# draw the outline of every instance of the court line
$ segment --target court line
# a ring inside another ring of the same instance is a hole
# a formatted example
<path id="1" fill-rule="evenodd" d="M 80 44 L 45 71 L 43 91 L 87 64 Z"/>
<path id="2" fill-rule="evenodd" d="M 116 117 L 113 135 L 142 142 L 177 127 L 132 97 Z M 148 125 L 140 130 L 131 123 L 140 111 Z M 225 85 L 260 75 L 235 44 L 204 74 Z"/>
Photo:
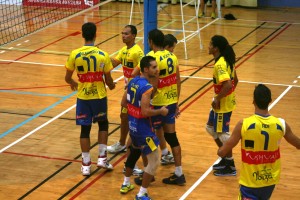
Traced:
<path id="1" fill-rule="evenodd" d="M 22 126 L 36 118 L 40 115 L 55 107 L 57 105 L 61 103 L 72 96 L 78 92 L 76 91 L 64 97 L 58 101 L 46 108 L 19 124 L 15 126 L 1 134 L 0 135 L 0 139 L 7 135 L 8 134 Z M 74 108 L 74 104 L 73 106 L 64 111 L 47 122 L 43 124 L 37 128 L 30 132 L 24 136 L 15 141 L 9 145 L 0 150 L 0 154 L 5 150 L 16 144 L 32 134 L 38 130 L 56 119 L 70 110 L 70 108 Z"/>
<path id="2" fill-rule="evenodd" d="M 212 170 L 212 165 L 195 183 L 191 186 L 179 200 L 183 200 L 191 193 L 192 193 L 195 188 L 210 174 Z M 292 87 L 293 86 L 289 86 L 282 94 L 281 92 L 281 95 L 277 97 L 275 101 L 269 106 L 269 110 L 271 110 L 282 98 Z M 213 165 L 217 163 L 220 159 L 219 157 L 213 164 Z"/>
<path id="3" fill-rule="evenodd" d="M 263 40 L 261 43 L 267 39 L 271 36 L 272 36 L 267 42 L 263 45 L 257 49 L 251 54 L 250 54 L 243 60 L 236 67 L 236 69 L 241 66 L 244 62 L 250 58 L 260 50 L 272 41 L 280 34 L 287 29 L 290 25 L 289 23 L 286 27 L 273 36 L 272 35 L 277 31 L 274 32 Z M 212 170 L 212 165 L 188 190 L 183 194 L 179 200 L 184 200 L 205 178 L 209 175 Z M 289 91 L 292 86 L 289 86 L 270 106 L 272 106 L 271 108 Z M 207 89 L 195 99 L 186 106 L 183 108 L 185 109 L 188 107 L 198 99 L 205 93 L 214 86 L 211 86 Z M 253 47 L 250 51 L 254 49 Z M 282 26 L 281 26 L 282 28 L 285 24 Z M 215 163 L 219 161 L 217 159 L 217 161 Z M 279 30 L 278 28 L 277 30 Z M 219 157 L 218 159 L 220 159 Z"/>

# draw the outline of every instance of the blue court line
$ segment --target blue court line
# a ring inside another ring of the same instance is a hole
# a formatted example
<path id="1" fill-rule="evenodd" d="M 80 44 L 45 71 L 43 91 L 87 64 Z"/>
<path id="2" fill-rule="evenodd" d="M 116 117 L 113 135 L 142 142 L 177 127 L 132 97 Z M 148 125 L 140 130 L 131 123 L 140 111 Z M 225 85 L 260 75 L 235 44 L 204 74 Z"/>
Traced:
<path id="1" fill-rule="evenodd" d="M 19 94 L 31 95 L 35 96 L 39 96 L 52 97 L 63 98 L 64 96 L 53 94 L 45 94 L 33 92 L 20 91 L 14 90 L 0 90 L 0 92 Z"/>
<path id="2" fill-rule="evenodd" d="M 38 117 L 42 114 L 53 108 L 57 105 L 61 103 L 72 96 L 78 93 L 76 92 L 78 91 L 75 91 L 70 94 L 66 96 L 65 96 L 61 99 L 55 103 L 48 107 L 44 109 L 38 113 L 31 117 L 19 124 L 8 130 L 0 135 L 0 139 L 7 135 L 8 134 L 22 126 L 27 123 Z"/>

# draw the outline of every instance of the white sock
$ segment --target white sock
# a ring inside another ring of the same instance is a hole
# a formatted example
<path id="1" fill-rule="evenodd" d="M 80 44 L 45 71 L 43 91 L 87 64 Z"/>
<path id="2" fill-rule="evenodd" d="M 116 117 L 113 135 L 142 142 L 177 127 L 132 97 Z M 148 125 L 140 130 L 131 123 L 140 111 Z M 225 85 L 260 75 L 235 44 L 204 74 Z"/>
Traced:
<path id="1" fill-rule="evenodd" d="M 136 195 L 139 197 L 143 196 L 146 192 L 147 194 L 147 188 L 145 188 L 141 186 L 141 187 L 138 194 Z"/>
<path id="2" fill-rule="evenodd" d="M 130 177 L 128 177 L 124 176 L 123 186 L 124 185 L 130 185 Z"/>
<path id="3" fill-rule="evenodd" d="M 175 175 L 179 177 L 183 174 L 182 170 L 182 166 L 178 166 L 176 167 L 175 168 Z"/>
<path id="4" fill-rule="evenodd" d="M 99 154 L 102 158 L 102 156 L 106 156 L 107 145 L 103 144 L 99 144 Z"/>
<path id="5" fill-rule="evenodd" d="M 168 154 L 168 151 L 167 146 L 165 149 L 161 150 L 161 152 L 163 156 Z"/>
<path id="6" fill-rule="evenodd" d="M 82 152 L 82 159 L 84 164 L 87 164 L 91 161 L 90 154 L 89 152 Z"/>

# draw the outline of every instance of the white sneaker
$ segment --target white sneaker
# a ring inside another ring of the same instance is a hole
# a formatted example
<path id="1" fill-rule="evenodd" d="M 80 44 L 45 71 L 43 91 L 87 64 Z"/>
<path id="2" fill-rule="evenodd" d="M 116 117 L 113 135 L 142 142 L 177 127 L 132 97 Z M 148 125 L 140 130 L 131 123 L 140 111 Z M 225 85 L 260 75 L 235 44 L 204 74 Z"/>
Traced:
<path id="1" fill-rule="evenodd" d="M 175 162 L 174 157 L 172 153 L 168 151 L 167 155 L 162 155 L 161 158 L 161 164 L 163 165 L 174 164 Z"/>
<path id="2" fill-rule="evenodd" d="M 97 167 L 102 168 L 109 170 L 113 170 L 113 166 L 107 161 L 107 157 L 102 158 L 98 157 Z"/>
<path id="3" fill-rule="evenodd" d="M 91 167 L 91 162 L 88 163 L 90 164 L 85 165 L 87 164 L 82 163 L 81 170 L 83 176 L 89 176 L 90 175 Z"/>
<path id="4" fill-rule="evenodd" d="M 126 150 L 126 145 L 123 146 L 119 143 L 121 142 L 118 142 L 110 146 L 107 146 L 107 150 L 108 152 L 113 154 L 115 153 L 122 152 Z"/>
<path id="5" fill-rule="evenodd" d="M 132 175 L 137 176 L 141 176 L 143 174 L 143 170 L 138 168 L 138 166 L 136 165 L 133 170 Z M 126 171 L 126 167 L 124 165 L 123 170 L 124 175 Z"/>

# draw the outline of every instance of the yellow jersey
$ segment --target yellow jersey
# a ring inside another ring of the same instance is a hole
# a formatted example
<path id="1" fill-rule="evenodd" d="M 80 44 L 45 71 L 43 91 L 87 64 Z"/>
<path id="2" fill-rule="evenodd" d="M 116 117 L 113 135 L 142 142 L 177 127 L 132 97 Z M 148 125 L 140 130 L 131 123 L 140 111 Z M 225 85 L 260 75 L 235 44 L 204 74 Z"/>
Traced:
<path id="1" fill-rule="evenodd" d="M 135 44 L 135 45 L 128 49 L 127 46 L 125 46 L 120 50 L 118 54 L 114 59 L 121 63 L 122 65 L 125 83 L 127 86 L 128 82 L 133 78 L 131 76 L 133 69 L 139 65 L 140 61 L 144 56 L 144 52 L 143 51 L 138 44 Z"/>
<path id="2" fill-rule="evenodd" d="M 248 118 L 244 119 L 241 132 L 241 151 L 242 161 L 240 178 L 239 183 L 244 186 L 249 187 L 255 188 L 268 186 L 273 185 L 278 183 L 280 176 L 281 167 L 280 154 L 280 150 L 279 148 L 281 140 L 285 133 L 285 122 L 283 119 L 277 118 L 273 116 L 261 116 L 255 114 Z"/>
<path id="3" fill-rule="evenodd" d="M 220 99 L 220 109 L 215 109 L 213 110 L 217 113 L 225 113 L 230 112 L 234 110 L 236 106 L 235 93 L 234 77 L 235 75 L 234 70 L 236 69 L 231 70 L 229 65 L 225 61 L 224 57 L 220 57 L 216 62 L 214 65 L 213 75 L 213 79 L 215 96 L 217 96 L 220 91 L 222 87 L 222 82 L 229 80 L 233 81 L 232 82 L 232 88 L 229 92 L 226 97 Z"/>
<path id="4" fill-rule="evenodd" d="M 177 80 L 177 76 L 176 75 L 177 71 L 178 61 L 177 57 L 172 53 L 166 50 L 162 50 L 154 53 L 155 54 L 149 54 L 154 57 L 155 57 L 157 64 L 159 68 L 159 78 L 158 83 L 157 90 L 152 100 L 152 105 L 157 106 L 164 106 L 176 103 L 178 102 Z"/>
<path id="5" fill-rule="evenodd" d="M 96 47 L 92 46 L 83 46 L 83 47 L 73 50 L 70 55 L 65 65 L 66 69 L 72 71 L 76 70 L 78 78 L 78 90 L 77 97 L 84 100 L 97 99 L 101 99 L 107 96 L 105 84 L 103 77 L 104 73 L 109 73 L 113 68 L 109 55 L 105 52 Z"/>

